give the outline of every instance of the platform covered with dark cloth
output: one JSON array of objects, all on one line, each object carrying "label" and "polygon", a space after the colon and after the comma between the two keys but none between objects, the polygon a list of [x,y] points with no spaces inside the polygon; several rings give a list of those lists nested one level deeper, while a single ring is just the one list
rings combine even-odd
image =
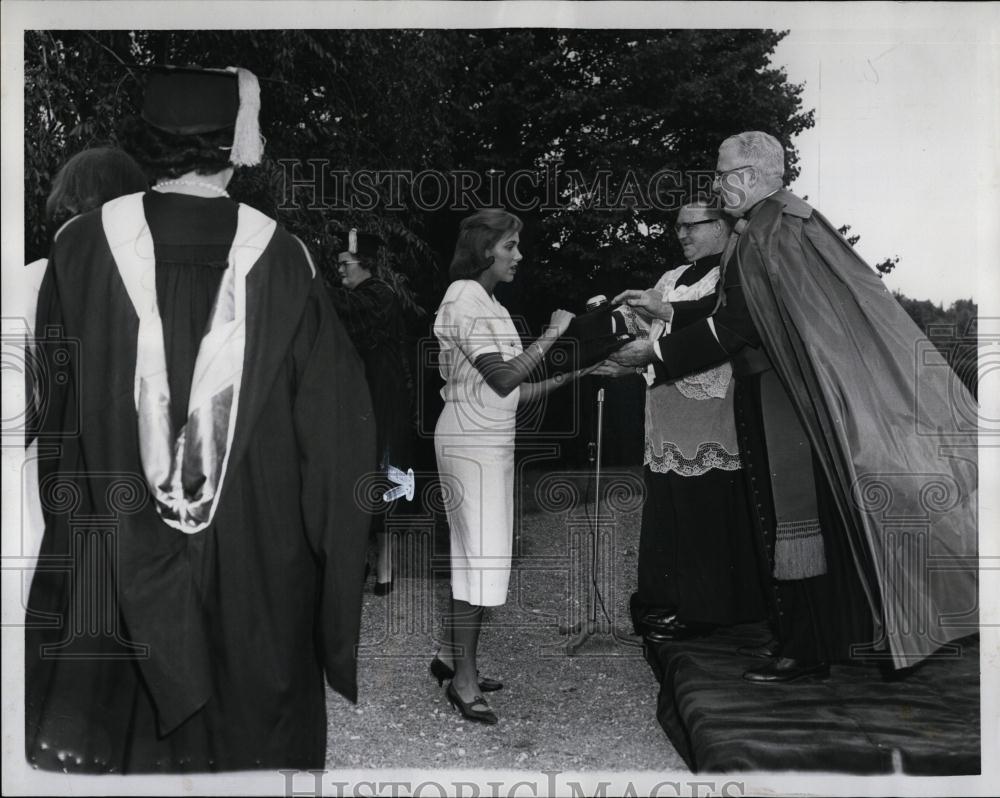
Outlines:
[{"label": "platform covered with dark cloth", "polygon": [[830,678],[771,685],[748,684],[742,677],[744,669],[760,662],[737,653],[737,647],[760,644],[769,636],[762,625],[746,625],[720,631],[706,638],[666,643],[646,649],[646,657],[661,684],[656,715],[670,741],[694,772],[799,770],[871,774],[899,772],[919,776],[980,774],[981,770],[979,639],[975,636],[954,642],[952,658],[926,660],[904,676],[886,680],[876,666],[833,666]]}]

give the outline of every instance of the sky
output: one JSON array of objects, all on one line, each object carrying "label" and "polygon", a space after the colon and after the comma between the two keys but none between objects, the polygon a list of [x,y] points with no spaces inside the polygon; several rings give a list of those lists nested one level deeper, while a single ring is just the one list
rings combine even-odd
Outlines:
[{"label": "sky", "polygon": [[[996,158],[983,160],[988,125],[996,132],[996,42],[976,41],[977,31],[972,26],[956,29],[812,30],[795,26],[777,48],[772,63],[784,66],[791,82],[804,84],[803,107],[815,109],[815,126],[795,139],[802,172],[792,187],[838,226],[848,223],[861,238],[856,247],[870,264],[898,255],[899,262],[885,284],[911,297],[945,303],[977,296],[977,267],[989,268],[979,236],[981,224],[989,227],[1000,209],[985,195],[996,188]],[[988,49],[993,48],[991,79]]]}]

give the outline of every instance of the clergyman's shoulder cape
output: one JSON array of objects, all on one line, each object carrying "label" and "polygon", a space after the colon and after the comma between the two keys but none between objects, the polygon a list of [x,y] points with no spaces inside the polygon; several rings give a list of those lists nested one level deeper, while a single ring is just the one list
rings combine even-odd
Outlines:
[{"label": "clergyman's shoulder cape", "polygon": [[874,272],[823,216],[793,194],[783,190],[765,200],[753,215],[737,246],[736,257],[750,313],[776,370],[791,397],[830,482],[849,535],[852,552],[881,636],[873,648],[890,650],[895,667],[911,666],[949,642],[977,630],[977,404],[930,340],[917,327]]}]

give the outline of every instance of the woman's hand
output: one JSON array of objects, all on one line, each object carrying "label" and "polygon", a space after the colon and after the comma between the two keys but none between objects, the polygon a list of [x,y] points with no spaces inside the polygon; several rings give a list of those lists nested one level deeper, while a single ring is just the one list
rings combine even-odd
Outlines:
[{"label": "woman's hand", "polygon": [[602,363],[598,363],[590,366],[579,369],[569,373],[570,379],[576,380],[586,376],[588,376],[595,372]]},{"label": "woman's hand", "polygon": [[552,391],[588,375],[603,376],[623,376],[627,374],[636,374],[635,370],[619,366],[609,361],[605,361],[567,373],[554,376],[540,382],[526,382],[521,384],[521,390],[519,394],[519,404],[523,405],[539,399]]},{"label": "woman's hand", "polygon": [[546,330],[546,334],[553,338],[557,338],[565,333],[571,321],[575,315],[571,312],[561,309],[557,309],[552,314]]},{"label": "woman's hand", "polygon": [[619,304],[624,303],[634,308],[640,313],[650,318],[657,318],[667,321],[671,320],[673,312],[672,306],[663,300],[661,293],[654,289],[647,289],[643,290],[631,289],[621,293],[612,300],[613,304]]}]

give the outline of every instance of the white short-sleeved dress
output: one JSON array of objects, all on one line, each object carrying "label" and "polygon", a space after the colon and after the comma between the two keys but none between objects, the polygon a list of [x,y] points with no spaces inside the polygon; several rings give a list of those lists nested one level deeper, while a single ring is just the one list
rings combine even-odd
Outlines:
[{"label": "white short-sleeved dress", "polygon": [[450,285],[437,312],[434,331],[440,343],[440,373],[446,384],[441,392],[446,403],[435,428],[435,448],[450,529],[452,597],[477,606],[499,606],[506,602],[512,552],[514,456],[516,417],[519,387],[503,398],[492,389],[472,363],[484,353],[499,353],[505,361],[522,353],[520,338],[507,310],[475,280],[457,280]]}]

